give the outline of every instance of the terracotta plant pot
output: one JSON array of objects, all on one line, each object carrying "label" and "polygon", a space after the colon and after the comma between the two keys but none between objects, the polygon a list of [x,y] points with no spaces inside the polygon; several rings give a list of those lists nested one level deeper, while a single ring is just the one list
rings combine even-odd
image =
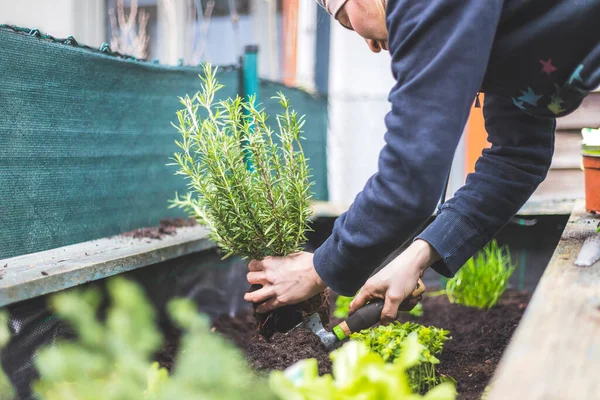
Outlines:
[{"label": "terracotta plant pot", "polygon": [[585,181],[585,188],[586,210],[589,212],[600,213],[600,157],[596,156],[583,155],[583,161]]}]

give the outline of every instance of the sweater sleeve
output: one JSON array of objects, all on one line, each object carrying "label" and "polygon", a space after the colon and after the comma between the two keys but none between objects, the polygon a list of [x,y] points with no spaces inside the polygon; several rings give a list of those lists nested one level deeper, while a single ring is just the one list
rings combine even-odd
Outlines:
[{"label": "sweater sleeve", "polygon": [[417,237],[430,243],[442,259],[431,267],[439,273],[449,277],[454,275],[474,253],[486,244],[521,208],[545,177],[550,166],[554,147],[554,135],[556,120],[552,118],[537,118],[529,115],[517,108],[510,100],[486,94],[484,109],[484,114],[488,139],[492,146],[485,150],[476,164],[475,173],[469,175],[465,185],[447,202],[443,205],[435,221]]},{"label": "sweater sleeve", "polygon": [[341,295],[353,295],[378,265],[396,248],[413,235],[434,210],[440,195],[474,98],[482,83],[503,6],[502,0],[476,1],[452,0],[388,0],[387,12],[388,42],[392,59],[392,72],[396,82],[389,95],[392,107],[385,119],[386,126],[385,145],[379,156],[377,173],[370,178],[349,209],[336,220],[332,234],[314,253],[314,264],[317,272],[326,284]]}]

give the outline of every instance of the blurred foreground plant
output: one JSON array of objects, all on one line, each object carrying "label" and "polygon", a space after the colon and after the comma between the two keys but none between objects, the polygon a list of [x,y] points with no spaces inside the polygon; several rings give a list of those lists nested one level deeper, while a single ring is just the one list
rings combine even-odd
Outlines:
[{"label": "blurred foreground plant", "polygon": [[171,376],[150,360],[163,341],[154,321],[154,311],[138,285],[120,278],[114,278],[108,282],[108,289],[112,302],[104,324],[95,319],[101,298],[100,293],[94,290],[73,290],[55,295],[52,300],[52,304],[58,315],[70,322],[78,334],[78,340],[59,342],[54,346],[41,349],[35,362],[41,377],[34,385],[35,394],[42,400],[76,399],[80,400],[143,399],[169,400],[206,399],[274,399],[265,382],[256,376],[246,365],[244,358],[237,349],[216,334],[211,333],[208,319],[197,313],[194,305],[186,300],[172,300],[168,305],[169,313],[177,326],[184,330],[184,334],[176,360],[176,367]]},{"label": "blurred foreground plant", "polygon": [[406,372],[419,365],[424,349],[419,342],[417,334],[413,332],[401,344],[402,350],[394,363],[386,363],[381,356],[370,351],[366,345],[358,341],[350,341],[330,355],[333,362],[333,373],[322,376],[318,376],[318,365],[315,359],[302,360],[282,372],[274,371],[270,376],[271,387],[281,399],[292,400],[417,400],[452,400],[456,398],[456,392],[453,384],[448,382],[440,384],[423,396],[413,391]]},{"label": "blurred foreground plant", "polygon": [[352,334],[350,338],[364,344],[372,351],[380,355],[385,362],[395,362],[400,360],[405,350],[405,342],[412,334],[416,335],[421,351],[418,364],[407,370],[410,386],[415,393],[424,393],[440,383],[441,379],[436,374],[435,365],[439,364],[437,357],[442,351],[444,344],[449,338],[449,331],[431,326],[427,327],[413,322],[400,323],[395,322],[386,326],[379,326],[373,329],[368,329]]},{"label": "blurred foreground plant", "polygon": [[446,285],[446,291],[450,302],[481,309],[489,309],[495,305],[508,286],[509,279],[516,267],[512,262],[508,247],[499,247],[494,239],[481,251],[464,265]]},{"label": "blurred foreground plant", "polygon": [[181,151],[174,155],[175,165],[180,166],[177,174],[185,176],[188,181],[189,193],[184,197],[177,196],[172,205],[183,208],[210,230],[211,238],[229,255],[236,254],[244,258],[262,259],[266,256],[283,256],[299,251],[306,240],[305,232],[309,229],[311,186],[308,167],[300,143],[304,119],[291,109],[288,101],[281,92],[277,97],[282,108],[282,113],[276,117],[278,133],[273,132],[267,123],[267,114],[255,104],[256,98],[251,96],[247,102],[239,97],[217,102],[214,97],[222,87],[216,80],[216,70],[206,63],[201,80],[201,90],[192,97],[187,96],[180,99],[185,108],[177,113],[181,138],[177,143]]},{"label": "blurred foreground plant", "polygon": [[[9,327],[9,313],[5,310],[0,310],[0,351],[8,344],[11,335]],[[0,366],[0,400],[5,400],[14,399],[15,395],[14,391],[10,382],[8,378]]]},{"label": "blurred foreground plant", "polygon": [[[336,298],[335,309],[332,316],[340,319],[344,319],[348,317],[349,313],[349,308],[350,304],[354,298],[354,296],[350,297],[340,295]],[[403,311],[399,311],[402,313],[406,313],[414,317],[421,317],[423,314],[423,307],[422,303],[417,303],[417,305],[411,310],[407,312]]]}]

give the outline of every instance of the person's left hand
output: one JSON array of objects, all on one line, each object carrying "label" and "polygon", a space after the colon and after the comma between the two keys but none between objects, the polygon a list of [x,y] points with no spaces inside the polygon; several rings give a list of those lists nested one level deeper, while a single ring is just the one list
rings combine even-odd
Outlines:
[{"label": "person's left hand", "polygon": [[[397,317],[398,310],[402,302],[411,295],[424,271],[439,257],[433,248],[425,241],[417,240],[403,252],[391,262],[370,278],[360,290],[351,303],[349,309],[349,315],[365,305],[367,301],[377,298],[385,300],[381,316],[381,323],[388,323],[394,321]],[[411,300],[411,306],[414,307],[420,298]]]},{"label": "person's left hand", "polygon": [[313,253],[300,252],[286,257],[267,257],[261,261],[253,260],[248,265],[250,271],[247,276],[248,283],[262,285],[263,287],[255,291],[246,293],[243,299],[252,303],[261,303],[255,310],[260,313],[265,313],[281,306],[299,303],[325,290],[326,286],[317,273],[313,264]]}]

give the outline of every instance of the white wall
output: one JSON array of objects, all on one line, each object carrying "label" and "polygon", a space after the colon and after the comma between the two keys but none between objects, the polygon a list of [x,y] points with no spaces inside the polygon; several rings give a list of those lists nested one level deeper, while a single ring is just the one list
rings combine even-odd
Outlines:
[{"label": "white wall", "polygon": [[[383,52],[376,54],[372,53],[363,39],[356,34],[341,27],[338,22],[333,22],[331,31],[329,87],[328,173],[330,201],[345,206],[351,204],[356,196],[363,188],[366,182],[377,170],[377,163],[379,154],[384,145],[384,135],[386,131],[384,118],[391,108],[387,98],[390,90],[395,83],[391,73],[389,52]],[[448,198],[464,183],[464,141],[462,141],[455,155],[455,161],[448,191]]]},{"label": "white wall", "polygon": [[378,155],[384,144],[383,138],[385,131],[384,117],[390,109],[387,97],[394,82],[390,68],[390,58],[387,52],[375,54],[370,51],[365,42],[355,33],[342,28],[338,23],[332,21],[330,49],[329,96],[328,167],[328,174],[330,201],[335,203],[350,204],[372,174],[376,172]]},{"label": "white wall", "polygon": [[296,77],[296,85],[306,90],[311,91],[315,91],[316,44],[317,22],[317,3],[313,0],[300,0],[298,14],[298,31]]},{"label": "white wall", "polygon": [[105,41],[106,33],[106,20],[105,0],[0,0],[0,23],[17,25],[23,27],[36,28],[55,37],[62,38],[72,36],[80,42],[91,46],[98,47]]}]

